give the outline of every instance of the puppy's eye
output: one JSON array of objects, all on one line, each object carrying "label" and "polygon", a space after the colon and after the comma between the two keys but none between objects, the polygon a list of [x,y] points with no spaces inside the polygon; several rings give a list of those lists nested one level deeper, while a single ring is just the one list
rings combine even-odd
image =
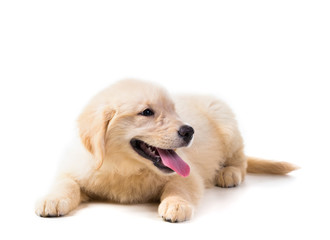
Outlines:
[{"label": "puppy's eye", "polygon": [[152,110],[148,108],[143,111],[144,112],[139,113],[139,115],[146,116],[150,116],[154,115],[154,114],[153,110]]}]

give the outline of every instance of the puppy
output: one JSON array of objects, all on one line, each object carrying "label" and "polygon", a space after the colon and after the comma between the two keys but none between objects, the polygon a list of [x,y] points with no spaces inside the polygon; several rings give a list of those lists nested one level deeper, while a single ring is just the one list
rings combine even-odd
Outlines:
[{"label": "puppy", "polygon": [[219,186],[226,188],[234,187],[240,184],[244,179],[246,172],[280,174],[285,174],[297,168],[293,165],[285,162],[275,162],[246,157],[243,148],[243,142],[233,113],[225,103],[213,97],[196,95],[171,97],[165,90],[155,84],[133,80],[123,80],[111,86],[95,96],[86,107],[78,118],[79,139],[73,144],[67,153],[53,187],[48,195],[37,203],[35,211],[38,216],[45,217],[63,216],[67,214],[78,206],[80,202],[94,199],[112,201],[123,203],[141,203],[155,201],[160,201],[158,212],[163,219],[170,222],[180,222],[188,220],[192,217],[194,209],[202,195],[205,187]]}]

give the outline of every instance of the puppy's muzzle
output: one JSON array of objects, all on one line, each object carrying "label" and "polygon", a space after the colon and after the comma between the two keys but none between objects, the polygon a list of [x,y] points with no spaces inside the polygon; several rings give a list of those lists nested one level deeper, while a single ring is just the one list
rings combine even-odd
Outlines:
[{"label": "puppy's muzzle", "polygon": [[192,138],[194,133],[194,129],[192,127],[187,125],[182,125],[184,126],[181,126],[178,132],[179,135],[184,141],[187,145],[189,144]]}]

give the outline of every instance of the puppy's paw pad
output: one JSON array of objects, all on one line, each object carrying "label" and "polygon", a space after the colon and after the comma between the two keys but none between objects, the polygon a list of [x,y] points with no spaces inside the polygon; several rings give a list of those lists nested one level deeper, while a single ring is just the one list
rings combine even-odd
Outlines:
[{"label": "puppy's paw pad", "polygon": [[170,197],[172,198],[167,198],[163,200],[159,206],[159,215],[166,221],[174,223],[175,222],[182,222],[191,219],[191,218],[193,214],[193,206],[188,202],[180,198],[176,197]]},{"label": "puppy's paw pad", "polygon": [[70,199],[64,198],[48,197],[38,201],[35,207],[35,214],[41,217],[57,217],[66,215],[70,210]]},{"label": "puppy's paw pad", "polygon": [[219,171],[219,174],[217,180],[217,185],[224,188],[229,188],[238,186],[242,181],[243,177],[243,174],[241,169],[236,167],[225,167]]}]

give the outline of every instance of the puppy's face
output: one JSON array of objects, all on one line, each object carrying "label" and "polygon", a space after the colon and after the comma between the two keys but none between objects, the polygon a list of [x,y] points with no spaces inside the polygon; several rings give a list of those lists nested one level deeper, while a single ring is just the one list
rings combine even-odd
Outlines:
[{"label": "puppy's face", "polygon": [[[95,109],[91,114],[96,118],[99,114],[103,115],[101,122],[96,130],[101,138],[101,143],[97,143],[101,150],[100,158],[107,160],[105,162],[120,171],[135,170],[147,167],[152,170],[162,174],[169,174],[175,172],[183,176],[189,175],[189,166],[175,153],[175,149],[188,146],[192,140],[194,132],[193,128],[186,124],[184,124],[175,111],[175,107],[173,102],[165,91],[159,87],[152,84],[136,81],[122,81],[111,87],[98,95],[87,108]],[[93,147],[91,139],[84,140],[86,134],[82,134],[82,124],[80,124],[80,134],[86,147],[95,155],[97,155],[97,147]],[[80,122],[87,115],[83,113],[80,118]]]}]

